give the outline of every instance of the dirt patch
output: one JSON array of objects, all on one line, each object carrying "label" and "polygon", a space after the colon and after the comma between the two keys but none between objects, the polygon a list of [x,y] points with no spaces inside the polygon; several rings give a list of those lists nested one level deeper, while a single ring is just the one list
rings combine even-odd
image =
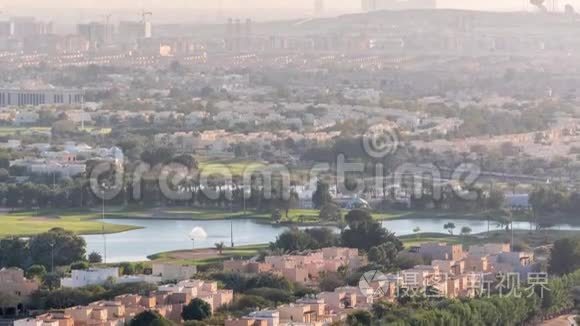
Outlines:
[{"label": "dirt patch", "polygon": [[60,220],[61,218],[60,216],[56,215],[48,215],[44,216],[37,216],[25,218],[22,220],[35,221],[49,221]]},{"label": "dirt patch", "polygon": [[172,252],[167,254],[167,257],[171,259],[184,260],[201,260],[219,257],[220,255],[216,249],[197,249],[195,250],[191,250],[187,251],[187,250]]}]

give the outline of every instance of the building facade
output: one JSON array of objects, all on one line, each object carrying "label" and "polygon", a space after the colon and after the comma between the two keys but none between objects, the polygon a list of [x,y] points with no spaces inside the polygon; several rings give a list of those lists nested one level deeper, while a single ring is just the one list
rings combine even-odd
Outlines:
[{"label": "building facade", "polygon": [[0,107],[17,106],[27,106],[50,105],[79,105],[83,103],[84,99],[84,93],[82,90],[64,89],[47,89],[43,90],[39,89],[34,90],[20,89],[0,89]]},{"label": "building facade", "polygon": [[7,298],[0,305],[0,316],[15,315],[24,310],[24,306],[29,296],[39,288],[39,283],[33,280],[29,280],[25,278],[23,270],[16,268],[0,269],[0,296]]}]

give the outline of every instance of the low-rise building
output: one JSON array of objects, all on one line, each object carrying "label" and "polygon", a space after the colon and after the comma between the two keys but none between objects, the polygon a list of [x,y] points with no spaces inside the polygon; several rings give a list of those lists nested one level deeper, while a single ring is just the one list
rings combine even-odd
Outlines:
[{"label": "low-rise building", "polygon": [[[253,312],[246,316],[239,319],[234,319],[226,320],[225,325],[228,326],[258,325],[263,326],[286,326],[295,325],[318,326],[328,325],[345,320],[349,312],[354,311],[355,307],[361,309],[370,309],[370,306],[362,306],[351,304],[355,302],[357,297],[354,288],[341,288],[333,292],[327,292],[328,296],[317,296],[301,298],[294,303],[286,304],[280,306],[273,310],[262,310]],[[344,304],[348,299],[353,299],[348,304]],[[343,303],[339,301],[342,299]]]},{"label": "low-rise building", "polygon": [[29,298],[29,296],[39,288],[39,282],[25,278],[23,270],[16,268],[0,269],[0,296],[3,296],[7,298],[6,302],[0,303],[0,308],[3,316],[10,315],[16,315],[24,310],[24,307]]},{"label": "low-rise building", "polygon": [[160,277],[162,281],[179,281],[188,280],[194,277],[197,272],[196,266],[181,265],[173,264],[169,264],[154,263],[152,266],[152,275]]},{"label": "low-rise building", "polygon": [[14,118],[13,124],[18,126],[34,124],[38,122],[39,118],[40,118],[38,113],[30,111],[21,111],[15,114],[17,115]]},{"label": "low-rise building", "polygon": [[71,277],[61,279],[61,286],[64,287],[74,288],[85,287],[91,285],[100,285],[104,284],[108,280],[116,280],[119,276],[119,269],[115,267],[113,268],[93,268],[85,270],[71,270]]},{"label": "low-rise building", "polygon": [[473,245],[469,247],[469,255],[477,255],[481,256],[490,255],[497,255],[501,253],[505,253],[511,251],[509,243],[489,243],[481,245]]},{"label": "low-rise building", "polygon": [[[493,243],[475,246],[471,246],[469,252],[464,254],[459,246],[438,243],[422,244],[421,247],[413,249],[427,258],[439,257],[431,261],[431,265],[420,265],[410,269],[404,270],[399,273],[402,279],[398,286],[404,289],[419,289],[423,290],[432,289],[437,290],[439,295],[451,298],[473,296],[477,290],[474,284],[481,283],[485,280],[492,282],[497,279],[497,274],[518,273],[521,279],[525,279],[528,273],[535,271],[535,265],[532,253],[510,251],[510,244]],[[458,259],[450,259],[446,257],[455,257]]]},{"label": "low-rise building", "polygon": [[320,274],[324,272],[336,272],[342,267],[346,267],[351,270],[355,270],[367,264],[366,256],[359,254],[357,249],[347,248],[332,247],[314,251],[306,252],[301,254],[278,256],[266,256],[263,263],[248,260],[242,261],[231,260],[224,262],[224,270],[228,272],[245,273],[256,273],[269,272],[281,275],[291,281],[303,284],[311,282],[316,282]]},{"label": "low-rise building", "polygon": [[233,301],[233,291],[229,290],[218,290],[216,282],[212,282],[197,280],[188,280],[186,281],[182,281],[175,284],[164,285],[159,287],[158,291],[167,295],[167,300],[173,304],[186,304],[194,298],[199,298],[210,304],[212,311]]},{"label": "low-rise building", "polygon": [[[33,318],[28,318],[15,321],[14,326],[65,326],[88,325],[111,326],[121,326],[126,325],[138,314],[148,310],[157,311],[159,314],[177,324],[183,324],[181,315],[184,305],[189,303],[193,298],[199,298],[209,303],[214,310],[223,305],[231,303],[233,299],[233,292],[229,290],[218,290],[216,282],[209,282],[198,280],[192,280],[169,285],[160,286],[158,291],[148,295],[128,294],[118,296],[110,301],[99,301],[91,303],[86,306],[78,306],[52,312]],[[277,326],[277,324],[269,324],[265,322],[262,326]]]},{"label": "low-rise building", "polygon": [[464,255],[462,245],[458,244],[434,243],[422,243],[418,248],[418,253],[425,258],[436,260],[451,260],[458,261],[462,259]]}]

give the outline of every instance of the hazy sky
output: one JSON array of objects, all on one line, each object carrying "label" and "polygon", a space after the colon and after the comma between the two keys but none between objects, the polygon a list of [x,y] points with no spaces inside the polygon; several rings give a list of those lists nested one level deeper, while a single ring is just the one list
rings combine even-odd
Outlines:
[{"label": "hazy sky", "polygon": [[[233,8],[249,8],[253,7],[260,8],[311,8],[315,0],[0,0],[0,7],[16,8],[29,7],[29,6],[47,8],[128,8],[132,7],[169,8],[217,8],[221,5],[224,9]],[[520,10],[527,5],[528,0],[438,0],[438,6],[446,8],[470,9],[493,10]],[[325,0],[327,9],[346,10],[351,10],[360,8],[361,0]],[[580,0],[557,0],[562,8],[568,2],[580,8]],[[547,0],[548,3],[555,0]]]}]

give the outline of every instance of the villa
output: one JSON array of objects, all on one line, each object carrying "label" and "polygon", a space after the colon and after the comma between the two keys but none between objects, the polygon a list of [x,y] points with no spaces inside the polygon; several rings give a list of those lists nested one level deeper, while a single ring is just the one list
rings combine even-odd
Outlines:
[{"label": "villa", "polygon": [[172,284],[159,286],[158,291],[161,295],[164,295],[167,301],[173,304],[186,304],[194,298],[199,298],[207,302],[211,306],[212,311],[232,302],[233,300],[233,290],[219,290],[217,286],[217,282],[210,282],[198,280],[189,280],[187,281],[182,281],[176,284]]},{"label": "villa", "polygon": [[75,288],[84,287],[91,285],[103,285],[109,280],[113,281],[118,284],[135,283],[145,283],[156,284],[169,281],[181,281],[193,278],[197,272],[196,266],[187,266],[175,264],[170,264],[154,263],[152,266],[152,275],[127,275],[119,276],[119,268],[93,268],[86,270],[71,270],[71,277],[61,278],[61,287]]},{"label": "villa", "polygon": [[115,280],[119,277],[119,268],[93,268],[85,270],[71,270],[71,277],[62,278],[60,283],[62,287],[75,288],[85,287],[91,285],[102,285],[110,279]]},{"label": "villa", "polygon": [[358,254],[358,249],[332,247],[295,255],[273,256],[266,256],[263,262],[258,262],[247,260],[232,260],[224,262],[224,271],[228,272],[243,273],[262,273],[269,272],[283,276],[291,281],[303,284],[316,282],[320,274],[324,272],[337,272],[341,267],[345,267],[351,270],[355,270],[367,264],[366,257]]},{"label": "villa", "polygon": [[118,326],[126,325],[137,315],[148,310],[154,310],[166,318],[178,324],[183,322],[181,315],[184,305],[189,303],[193,298],[199,298],[208,302],[214,310],[233,301],[233,292],[229,290],[217,290],[217,282],[209,282],[198,280],[192,280],[170,285],[160,286],[157,291],[148,295],[127,294],[118,296],[110,301],[97,301],[85,306],[79,306],[51,312],[32,318],[21,319],[14,322],[14,326],[64,326],[87,325]]},{"label": "villa", "polygon": [[451,298],[462,297],[470,297],[474,295],[475,291],[481,287],[481,281],[495,279],[497,274],[518,273],[521,279],[526,279],[528,273],[533,272],[535,267],[533,253],[523,252],[512,252],[509,244],[499,244],[495,243],[471,246],[468,252],[464,252],[461,245],[450,245],[443,243],[427,243],[411,249],[411,253],[420,254],[423,258],[431,261],[431,265],[421,265],[399,272],[399,280],[395,283],[398,288],[416,291],[431,288],[440,296]]},{"label": "villa", "polygon": [[273,310],[262,310],[253,312],[246,316],[239,319],[231,320],[226,320],[225,326],[280,326],[299,325],[318,326],[326,325],[345,320],[349,313],[357,309],[363,309],[367,310],[371,308],[373,301],[373,296],[367,296],[357,287],[341,287],[332,292],[324,292],[314,296],[309,296],[299,299],[293,303],[282,305]]}]

